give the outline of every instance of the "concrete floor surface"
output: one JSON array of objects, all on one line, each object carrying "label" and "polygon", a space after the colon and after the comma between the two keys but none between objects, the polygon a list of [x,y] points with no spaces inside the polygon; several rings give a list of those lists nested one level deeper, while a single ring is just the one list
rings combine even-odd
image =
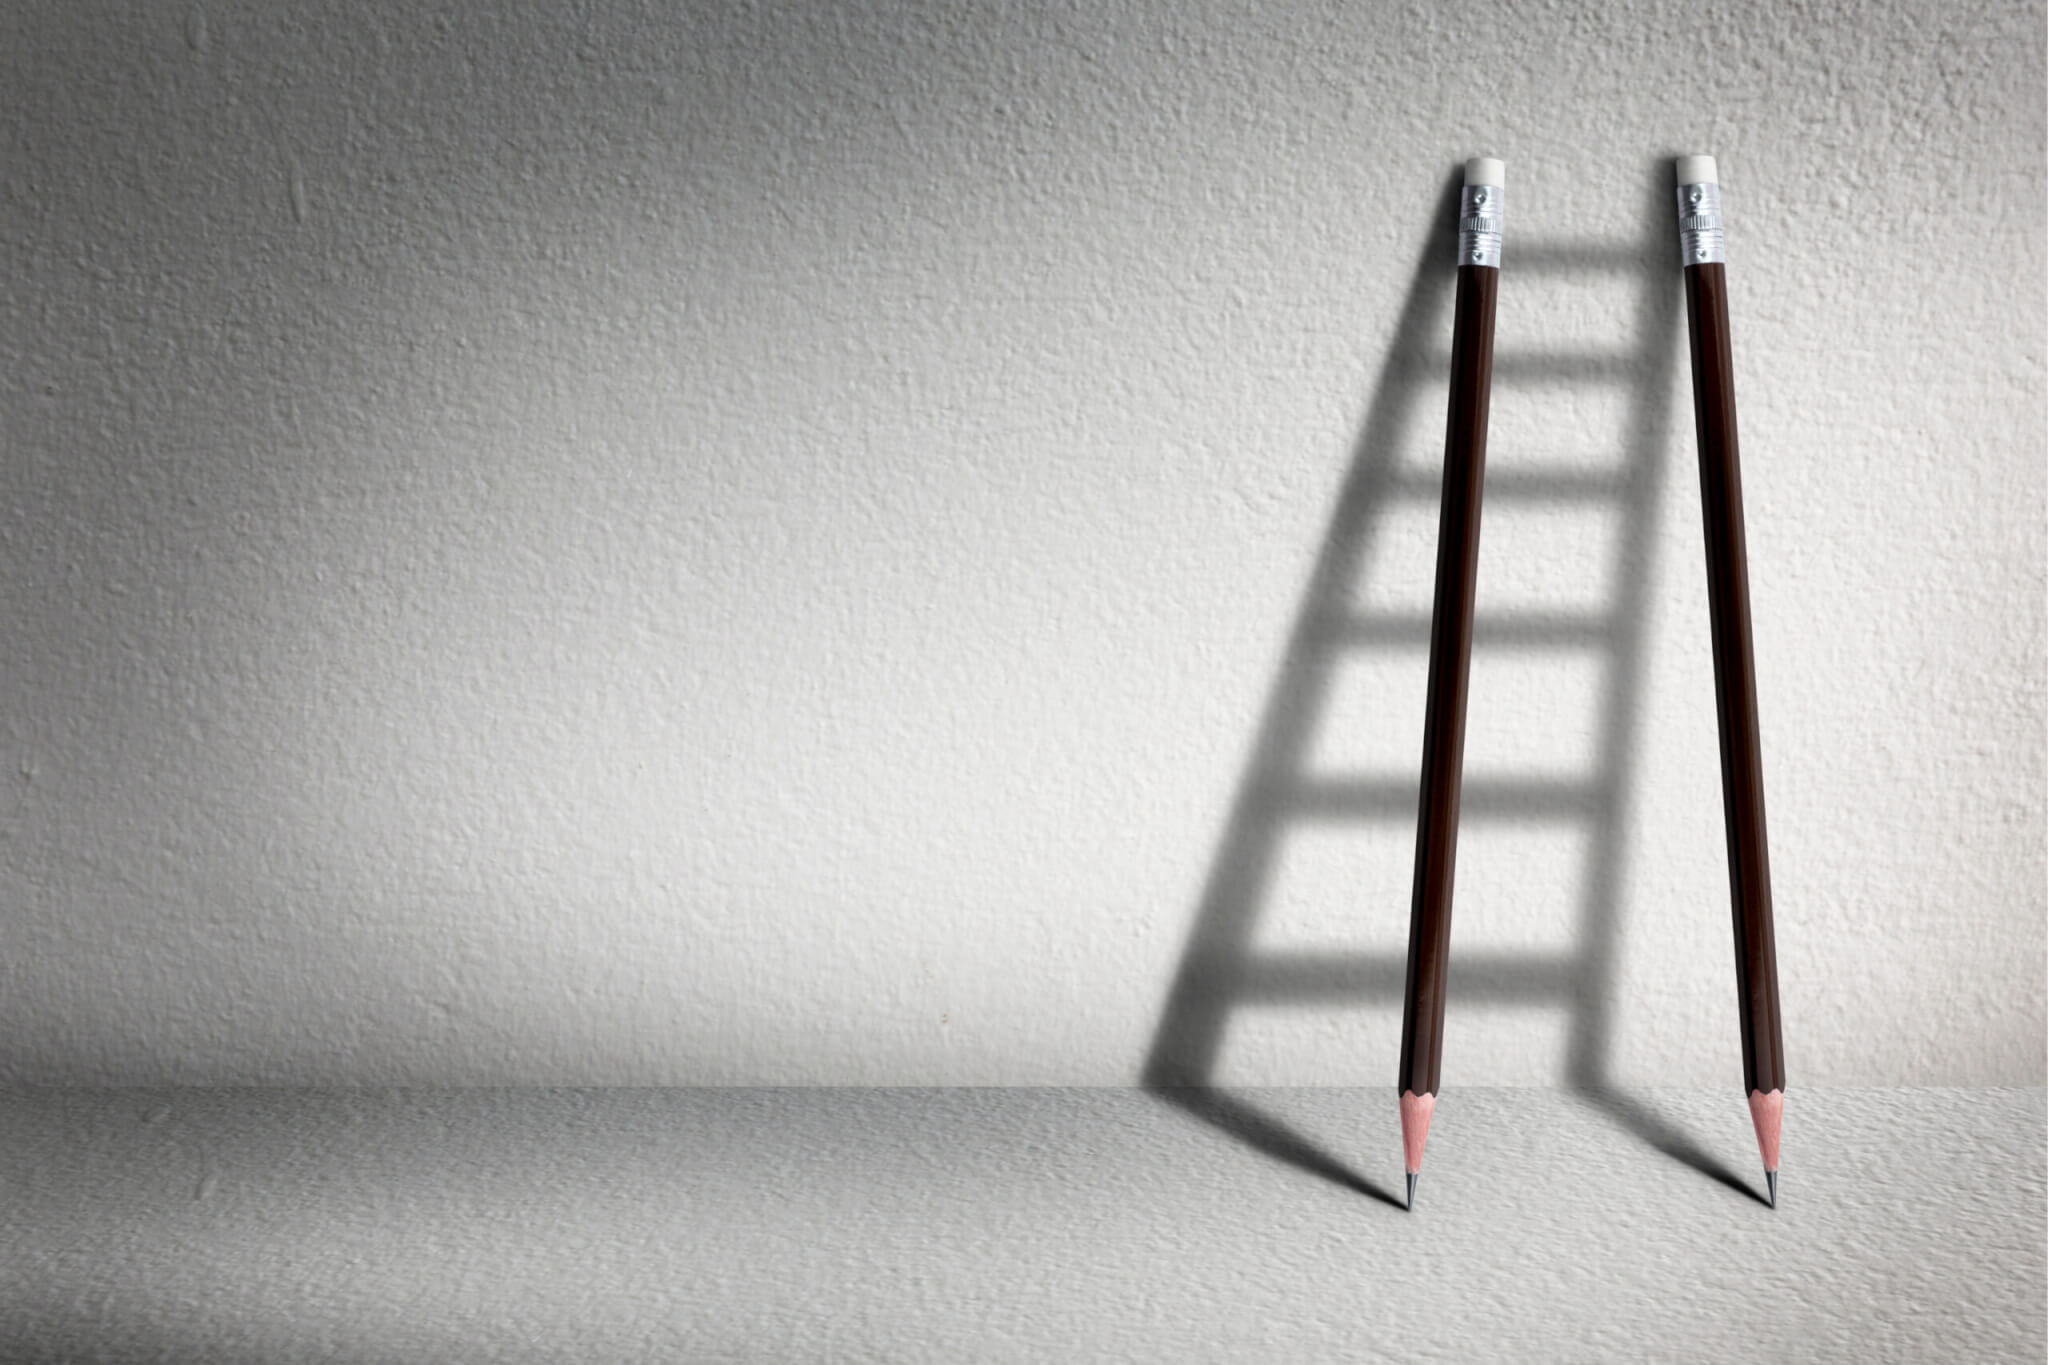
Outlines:
[{"label": "concrete floor surface", "polygon": [[1397,1109],[1390,1089],[1288,1089],[1170,1097],[1118,1089],[417,1091],[13,1091],[0,1093],[0,1359],[247,1362],[996,1361],[2030,1361],[2048,1354],[2048,1107],[2037,1089],[1795,1091],[1788,1100],[1781,1208],[1769,1209],[1741,1095],[1674,1091],[1598,1096],[1534,1090],[1447,1090],[1438,1109],[1416,1211],[1402,1211]]}]

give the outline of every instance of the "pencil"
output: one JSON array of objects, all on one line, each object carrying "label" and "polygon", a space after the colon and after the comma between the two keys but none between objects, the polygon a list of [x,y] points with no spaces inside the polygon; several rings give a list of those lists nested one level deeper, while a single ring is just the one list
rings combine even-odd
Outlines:
[{"label": "pencil", "polygon": [[1450,927],[1485,455],[1504,201],[1504,164],[1484,157],[1467,161],[1461,198],[1451,370],[1414,877],[1398,1088],[1409,1208],[1413,1207],[1422,1154],[1439,1088]]},{"label": "pencil", "polygon": [[1687,156],[1677,162],[1679,232],[1689,324],[1723,782],[1724,812],[1734,922],[1739,1013],[1746,1091],[1773,1208],[1777,1201],[1780,1135],[1784,1096],[1783,1048],[1770,887],[1745,540],[1739,468],[1718,172],[1712,156]]}]

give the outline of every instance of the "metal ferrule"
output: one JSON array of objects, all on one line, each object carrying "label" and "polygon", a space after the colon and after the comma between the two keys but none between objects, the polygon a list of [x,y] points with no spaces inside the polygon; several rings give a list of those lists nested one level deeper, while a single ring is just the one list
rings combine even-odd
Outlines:
[{"label": "metal ferrule", "polygon": [[1680,186],[1677,191],[1679,219],[1679,240],[1682,267],[1724,262],[1724,249],[1720,191],[1717,183],[1699,183]]},{"label": "metal ferrule", "polygon": [[1467,185],[1462,188],[1458,232],[1458,265],[1484,265],[1495,268],[1500,267],[1504,200],[1503,186]]}]

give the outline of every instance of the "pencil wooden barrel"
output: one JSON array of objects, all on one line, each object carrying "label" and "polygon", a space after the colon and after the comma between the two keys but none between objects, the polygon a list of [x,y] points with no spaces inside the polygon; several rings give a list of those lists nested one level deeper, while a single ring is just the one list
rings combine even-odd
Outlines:
[{"label": "pencil wooden barrel", "polygon": [[1769,869],[1726,284],[1724,264],[1714,261],[1684,267],[1695,404],[1723,783],[1726,841],[1732,894],[1745,1090],[1766,1093],[1784,1090],[1783,1048]]},{"label": "pencil wooden barrel", "polygon": [[1439,1089],[1450,932],[1492,363],[1498,267],[1463,263],[1458,268],[1450,391],[1434,601],[1413,894],[1398,1092],[1434,1096]]}]

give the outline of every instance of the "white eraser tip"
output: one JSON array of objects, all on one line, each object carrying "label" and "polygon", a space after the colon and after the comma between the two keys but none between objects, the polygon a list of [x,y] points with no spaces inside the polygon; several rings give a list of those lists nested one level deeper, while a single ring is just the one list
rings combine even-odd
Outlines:
[{"label": "white eraser tip", "polygon": [[1504,162],[1498,159],[1486,157],[1475,157],[1468,160],[1465,166],[1464,181],[1466,185],[1486,185],[1504,188],[1505,174]]},{"label": "white eraser tip", "polygon": [[1718,175],[1714,157],[1705,155],[1690,155],[1681,157],[1677,160],[1677,184],[1682,185],[1706,183],[1718,184]]}]

